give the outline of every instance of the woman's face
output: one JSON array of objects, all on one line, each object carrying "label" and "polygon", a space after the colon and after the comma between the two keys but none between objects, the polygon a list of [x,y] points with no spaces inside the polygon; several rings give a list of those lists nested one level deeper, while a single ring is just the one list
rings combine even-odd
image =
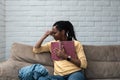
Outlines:
[{"label": "woman's face", "polygon": [[59,31],[56,27],[57,26],[53,26],[52,31],[52,36],[53,36],[55,40],[62,40],[63,34],[64,34],[63,31]]}]

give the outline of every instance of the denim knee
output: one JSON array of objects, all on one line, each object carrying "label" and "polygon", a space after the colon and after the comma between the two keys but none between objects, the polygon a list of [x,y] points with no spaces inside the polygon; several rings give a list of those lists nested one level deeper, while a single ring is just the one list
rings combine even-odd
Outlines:
[{"label": "denim knee", "polygon": [[68,80],[85,80],[85,78],[84,74],[80,71],[73,73],[69,75]]},{"label": "denim knee", "polygon": [[48,77],[52,78],[50,79],[53,80],[66,80],[62,77],[64,76],[53,75]]}]

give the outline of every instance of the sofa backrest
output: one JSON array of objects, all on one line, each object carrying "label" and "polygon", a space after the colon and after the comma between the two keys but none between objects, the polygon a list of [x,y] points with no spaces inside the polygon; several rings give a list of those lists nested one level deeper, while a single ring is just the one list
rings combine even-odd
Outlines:
[{"label": "sofa backrest", "polygon": [[10,55],[11,59],[12,59],[23,62],[34,63],[32,64],[37,63],[38,63],[42,64],[46,66],[53,66],[53,63],[51,58],[50,57],[50,53],[46,53],[42,54],[44,53],[37,54],[33,53],[32,50],[33,46],[27,45],[28,44],[18,43],[13,43],[11,50],[11,57]]},{"label": "sofa backrest", "polygon": [[86,56],[86,57],[88,61],[88,66],[86,70],[85,69],[85,73],[88,78],[95,79],[102,79],[100,78],[105,79],[120,79],[120,45],[112,45],[96,46],[88,45],[84,45],[84,49]]}]

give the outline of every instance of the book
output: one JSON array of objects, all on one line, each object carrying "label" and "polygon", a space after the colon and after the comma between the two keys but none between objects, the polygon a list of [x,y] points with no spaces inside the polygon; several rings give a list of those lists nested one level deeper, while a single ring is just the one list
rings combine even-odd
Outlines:
[{"label": "book", "polygon": [[73,58],[77,58],[76,51],[75,50],[74,41],[63,41],[59,42],[52,42],[51,45],[51,58],[54,60],[63,60],[56,55],[57,53],[56,54],[55,49],[60,49],[61,51],[63,47],[64,50],[66,55],[67,54],[69,56],[71,56]]}]

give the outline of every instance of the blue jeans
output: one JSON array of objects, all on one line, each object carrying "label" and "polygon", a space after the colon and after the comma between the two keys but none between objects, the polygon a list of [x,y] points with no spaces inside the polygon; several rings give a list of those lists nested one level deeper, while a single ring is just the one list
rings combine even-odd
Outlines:
[{"label": "blue jeans", "polygon": [[79,71],[72,73],[68,75],[62,76],[57,75],[53,76],[49,76],[53,79],[58,80],[85,80],[85,77],[82,71]]}]

